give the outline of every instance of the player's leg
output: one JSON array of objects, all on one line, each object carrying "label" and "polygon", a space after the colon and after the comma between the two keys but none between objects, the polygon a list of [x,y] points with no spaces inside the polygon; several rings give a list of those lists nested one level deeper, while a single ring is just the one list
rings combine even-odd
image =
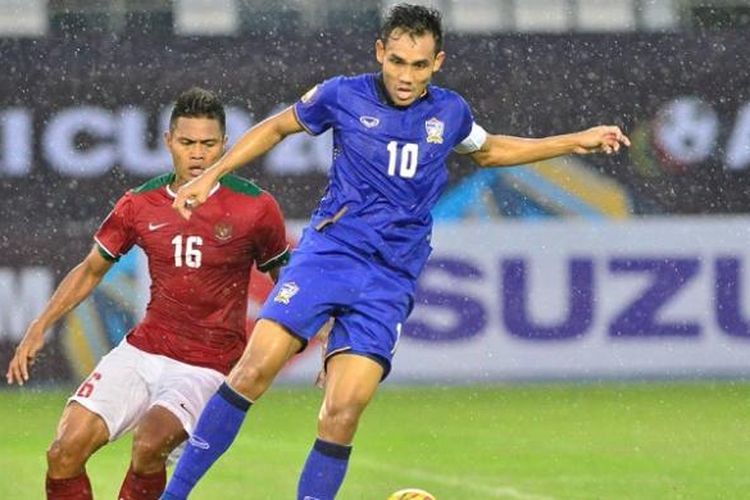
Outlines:
[{"label": "player's leg", "polygon": [[118,496],[118,500],[150,500],[159,498],[164,490],[166,483],[166,460],[171,451],[188,437],[182,423],[173,412],[161,406],[156,405],[149,409],[136,427],[133,435],[132,456],[130,466]]},{"label": "player's leg", "polygon": [[85,469],[86,461],[97,449],[128,431],[147,407],[147,390],[141,382],[142,378],[133,367],[138,365],[141,353],[124,341],[102,358],[92,373],[81,385],[70,399],[61,419],[55,439],[48,451],[48,471],[47,490],[49,498],[91,498],[91,490]]},{"label": "player's leg", "polygon": [[234,440],[250,407],[267,389],[275,377],[290,358],[304,347],[304,342],[298,337],[290,333],[278,323],[268,320],[259,320],[255,327],[242,357],[215,395],[208,402],[189,441],[189,444],[178,463],[162,498],[186,498],[197,482],[211,466],[229,447]]},{"label": "player's leg", "polygon": [[259,315],[263,319],[258,321],[242,357],[216,395],[209,401],[169,482],[163,498],[185,498],[196,483],[233,441],[251,404],[264,393],[289,358],[304,348],[306,344],[326,323],[335,308],[350,301],[353,295],[352,281],[362,281],[350,257],[334,252],[318,253],[319,245],[325,243],[313,232],[304,237],[291,262],[283,271],[279,280],[266,301]]},{"label": "player's leg", "polygon": [[255,401],[260,398],[289,359],[303,348],[306,344],[297,336],[292,334],[283,326],[273,321],[262,319],[257,323],[247,347],[241,358],[232,370],[227,378],[227,384],[244,398],[250,401]]},{"label": "player's leg", "polygon": [[388,375],[402,325],[411,310],[414,282],[374,261],[364,261],[356,273],[364,278],[355,299],[349,304],[344,313],[337,316],[328,340],[327,351],[326,393],[319,416],[318,437],[308,457],[299,482],[298,499],[309,497],[325,500],[334,498],[345,477],[352,442],[362,414],[374,395],[380,382]]},{"label": "player's leg", "polygon": [[119,499],[134,499],[145,500],[158,498],[163,492],[166,482],[166,464],[171,453],[182,444],[195,427],[196,422],[202,410],[224,380],[224,376],[218,371],[208,368],[189,364],[165,357],[152,355],[145,353],[145,361],[152,366],[146,379],[150,394],[149,405],[139,420],[134,432],[131,464],[120,492]]},{"label": "player's leg", "polygon": [[[71,397],[61,420],[55,440],[48,452],[48,494],[50,498],[91,498],[91,490],[85,475],[85,461],[99,448],[109,441],[113,441],[131,429],[149,407],[149,391],[145,383],[152,368],[143,352],[123,341],[105,356],[98,364],[92,373],[81,385]],[[79,496],[75,491],[88,490],[88,496]],[[75,496],[65,496],[64,491],[68,491]],[[76,477],[75,481],[61,482]]]},{"label": "player's leg", "polygon": [[182,422],[169,410],[157,405],[149,410],[134,431],[132,450],[132,468],[138,474],[152,474],[163,469],[167,458],[174,449],[188,437],[187,433],[183,427]]},{"label": "player's leg", "polygon": [[330,358],[327,364],[327,376],[324,400],[322,404],[318,418],[318,436],[325,441],[346,445],[351,444],[357,429],[360,417],[374,395],[384,374],[384,370],[382,364],[372,358],[356,354],[341,353]]},{"label": "player's leg", "polygon": [[91,487],[85,468],[88,458],[98,449],[107,443],[109,439],[109,432],[107,426],[100,416],[73,401],[66,406],[58,425],[55,438],[47,452],[47,461],[48,465],[46,483],[47,499],[67,499],[80,500],[93,498]]},{"label": "player's leg", "polygon": [[344,480],[352,447],[351,446],[361,416],[374,395],[384,374],[383,365],[374,359],[363,355],[342,353],[333,356],[328,360],[327,369],[325,395],[318,419],[318,436],[308,457],[301,475],[298,487],[298,499],[311,498],[326,500],[334,498]]}]

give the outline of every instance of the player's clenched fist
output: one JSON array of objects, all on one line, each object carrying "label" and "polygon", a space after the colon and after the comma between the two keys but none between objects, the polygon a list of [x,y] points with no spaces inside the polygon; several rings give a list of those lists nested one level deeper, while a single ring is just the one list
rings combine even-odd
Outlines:
[{"label": "player's clenched fist", "polygon": [[204,203],[208,197],[210,191],[217,181],[210,171],[206,171],[203,175],[190,181],[179,189],[172,206],[178,211],[183,218],[190,219],[193,210]]}]

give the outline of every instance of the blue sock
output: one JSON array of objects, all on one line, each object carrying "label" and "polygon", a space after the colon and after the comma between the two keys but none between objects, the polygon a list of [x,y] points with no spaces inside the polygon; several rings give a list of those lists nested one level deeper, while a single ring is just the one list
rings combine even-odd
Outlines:
[{"label": "blue sock", "polygon": [[246,414],[252,403],[236,392],[225,382],[208,402],[201,415],[185,450],[180,458],[164,493],[161,498],[164,500],[185,499],[198,481],[218,458],[227,450],[237,435]]},{"label": "blue sock", "polygon": [[318,438],[315,442],[313,448],[309,454],[300,478],[298,488],[297,500],[333,500],[341,485],[345,476],[352,447],[328,442]]}]

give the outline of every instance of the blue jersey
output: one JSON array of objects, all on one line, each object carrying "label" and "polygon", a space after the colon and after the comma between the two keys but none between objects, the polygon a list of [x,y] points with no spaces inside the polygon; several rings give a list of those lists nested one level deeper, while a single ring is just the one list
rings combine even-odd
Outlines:
[{"label": "blue jersey", "polygon": [[447,184],[448,176],[445,161],[451,151],[469,136],[472,130],[473,118],[468,104],[455,92],[432,85],[428,86],[426,94],[408,107],[397,107],[390,104],[379,74],[366,74],[353,77],[337,77],[326,81],[312,89],[295,104],[294,109],[299,123],[311,134],[316,135],[333,128],[333,161],[327,190],[312,218],[311,226],[320,228],[327,225],[324,234],[340,242],[370,254],[377,254],[390,266],[416,279],[431,252],[430,241],[432,225],[431,211]]}]

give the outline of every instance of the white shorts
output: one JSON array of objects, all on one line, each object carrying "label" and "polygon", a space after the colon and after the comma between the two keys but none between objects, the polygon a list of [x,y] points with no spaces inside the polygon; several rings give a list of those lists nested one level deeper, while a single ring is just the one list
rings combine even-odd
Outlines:
[{"label": "white shorts", "polygon": [[100,416],[109,428],[109,441],[114,441],[135,427],[148,410],[156,405],[164,407],[176,416],[187,433],[191,434],[195,424],[209,398],[215,393],[225,378],[223,374],[212,369],[190,365],[164,356],[144,352],[124,341],[102,358],[90,376],[79,387],[69,401],[74,401]]}]

